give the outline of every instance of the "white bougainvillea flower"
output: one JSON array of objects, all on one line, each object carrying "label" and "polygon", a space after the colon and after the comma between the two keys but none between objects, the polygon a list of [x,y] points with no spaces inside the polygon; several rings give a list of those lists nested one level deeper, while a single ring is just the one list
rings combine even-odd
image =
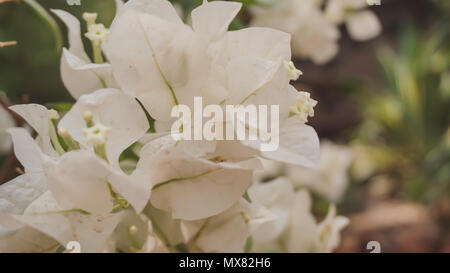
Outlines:
[{"label": "white bougainvillea flower", "polygon": [[[79,142],[82,151],[71,151],[58,158],[54,150],[52,154],[42,153],[32,140],[28,140],[26,134],[20,134],[21,138],[26,140],[28,148],[19,140],[15,151],[24,151],[18,157],[21,162],[26,161],[41,162],[44,157],[45,166],[34,164],[23,164],[30,165],[40,173],[45,172],[48,179],[47,183],[51,190],[64,194],[54,194],[55,198],[64,205],[70,207],[82,208],[87,211],[97,213],[106,211],[112,207],[111,199],[106,200],[106,192],[110,198],[107,182],[111,184],[114,190],[121,194],[137,211],[141,211],[145,206],[151,193],[151,185],[146,176],[147,170],[137,169],[129,177],[120,169],[118,159],[123,150],[143,136],[149,127],[147,120],[139,105],[135,100],[116,90],[104,89],[81,97],[80,99],[58,124],[60,128],[65,129],[73,139]],[[100,123],[112,128],[105,144],[105,155],[110,164],[94,153],[94,149],[87,144],[83,131],[86,127],[86,122],[83,118],[84,111],[88,111],[92,116],[92,122]],[[48,117],[43,117],[43,107],[21,105],[13,107],[28,115],[24,118],[35,117],[29,122],[37,128],[44,128],[47,123],[47,128],[40,137],[49,143],[48,136]],[[90,196],[92,200],[96,200],[96,194],[104,197],[97,200],[106,201],[96,204],[83,201],[83,193]],[[79,179],[83,180],[84,187],[80,187]],[[116,110],[120,109],[127,109],[123,113]],[[25,166],[25,172],[31,171]],[[74,170],[73,166],[78,166]]]},{"label": "white bougainvillea flower", "polygon": [[111,32],[108,45],[108,50],[113,68],[114,75],[123,91],[136,97],[141,101],[152,116],[159,121],[171,121],[170,112],[172,107],[178,104],[193,105],[193,96],[202,96],[204,104],[218,104],[226,98],[227,94],[225,89],[218,81],[219,75],[214,75],[212,68],[213,49],[209,46],[225,33],[230,22],[239,10],[241,4],[220,2],[205,3],[192,12],[193,29],[183,23],[172,6],[168,1],[158,0],[146,1],[134,0],[126,3],[122,11],[115,19],[111,27]]},{"label": "white bougainvillea flower", "polygon": [[[140,161],[136,167],[157,170],[150,174],[153,187],[152,194],[150,201],[155,207],[172,213],[172,217],[176,219],[195,220],[213,216],[226,210],[242,197],[252,181],[252,169],[235,163],[223,162],[216,162],[212,159],[198,156],[199,149],[194,149],[195,153],[176,144],[172,147],[162,149],[155,153],[154,145],[150,143],[142,148]],[[208,146],[200,145],[208,149]]]},{"label": "white bougainvillea flower", "polygon": [[7,153],[10,151],[12,143],[10,138],[6,131],[7,129],[15,126],[15,124],[14,120],[10,114],[9,112],[2,107],[0,107],[0,154]]},{"label": "white bougainvillea flower", "polygon": [[323,221],[319,223],[318,228],[317,226],[319,236],[318,243],[318,252],[331,252],[339,246],[340,240],[340,234],[343,229],[349,224],[349,218],[342,216],[336,216],[336,207],[333,205],[331,205],[328,212],[326,217]]},{"label": "white bougainvillea flower", "polygon": [[348,31],[351,38],[358,41],[366,41],[374,38],[380,34],[382,30],[381,24],[375,13],[369,10],[362,10],[368,6],[368,1],[364,0],[329,0],[325,10],[326,17],[332,22],[336,24],[345,23]]},{"label": "white bougainvillea flower", "polygon": [[118,158],[123,151],[132,144],[140,139],[147,131],[149,127],[147,119],[138,102],[131,97],[116,89],[102,89],[90,94],[81,96],[77,102],[67,114],[59,122],[58,127],[67,129],[72,138],[78,142],[84,147],[92,147],[87,142],[84,129],[86,129],[86,122],[83,116],[86,112],[91,112],[94,125],[99,123],[106,127],[110,127],[106,140],[106,152],[108,161],[114,166],[118,166]]},{"label": "white bougainvillea flower", "polygon": [[11,215],[9,216],[17,221],[42,232],[58,241],[62,246],[66,246],[70,241],[76,241],[80,243],[81,248],[81,252],[97,252],[102,250],[107,239],[113,231],[122,217],[122,213],[108,213],[100,215],[89,214],[75,210],[66,211],[62,209],[52,195],[50,191],[47,191],[27,207],[23,214],[19,215]]},{"label": "white bougainvillea flower", "polygon": [[45,107],[41,105],[35,104],[24,104],[20,105],[14,105],[9,108],[18,114],[37,132],[37,136],[36,140],[44,153],[50,156],[55,156],[57,155],[50,141],[49,132],[49,110]]},{"label": "white bougainvillea flower", "polygon": [[348,185],[348,170],[352,161],[352,153],[350,149],[344,146],[340,146],[327,141],[321,143],[321,156],[320,163],[317,168],[307,168],[291,165],[286,165],[286,174],[292,181],[296,187],[305,186],[312,190],[312,191],[333,202],[339,202]]},{"label": "white bougainvillea flower", "polygon": [[257,26],[271,27],[292,34],[292,48],[294,55],[305,58],[309,58],[317,64],[323,64],[331,60],[337,54],[338,50],[337,42],[340,36],[338,29],[334,24],[329,22],[324,16],[316,0],[304,0],[300,1],[294,0],[282,0],[269,7],[255,7],[250,10],[253,16],[251,24]]},{"label": "white bougainvillea flower", "polygon": [[229,209],[215,216],[206,219],[195,221],[181,221],[182,229],[188,247],[196,247],[205,252],[243,252],[245,244],[249,236],[251,236],[261,228],[268,224],[272,223],[277,218],[273,214],[262,206],[252,203],[250,203],[243,199],[236,203]]},{"label": "white bougainvillea flower", "polygon": [[[218,59],[224,66],[229,66],[230,97],[226,100],[225,104],[235,104],[266,106],[270,109],[270,105],[278,105],[280,110],[279,117],[280,124],[279,149],[272,152],[260,152],[262,156],[267,158],[304,166],[314,166],[318,161],[319,141],[317,135],[312,127],[302,124],[306,121],[296,121],[289,116],[299,94],[297,90],[290,84],[292,69],[291,65],[286,66],[286,62],[290,59],[290,40],[288,34],[274,30],[262,28],[250,28],[228,33]],[[262,76],[242,77],[246,73],[230,60],[247,60],[248,64],[253,63],[249,59],[266,62],[263,66],[269,67],[269,72]],[[241,141],[245,145],[260,151],[261,141]],[[313,100],[310,105],[301,110],[310,114],[315,104]],[[264,70],[253,66],[254,70]],[[267,119],[271,119],[270,114]]]},{"label": "white bougainvillea flower", "polygon": [[333,204],[330,207],[327,216],[321,223],[317,224],[315,219],[311,213],[311,198],[309,194],[306,190],[300,190],[296,195],[288,227],[282,237],[282,243],[287,252],[331,252],[336,248],[340,240],[340,233],[343,228],[348,225],[349,221],[346,217],[340,216],[336,216],[336,210]]},{"label": "white bougainvillea flower", "polygon": [[[37,155],[39,151],[34,151],[32,145],[30,150],[28,145],[20,142],[21,146],[15,147],[16,156],[21,162],[27,172],[4,184],[0,185],[0,214],[22,214],[29,205],[43,194],[47,189],[44,173],[42,171],[40,160],[34,155],[26,156],[24,152],[28,151]],[[21,225],[11,227],[5,226],[4,218],[0,218],[0,252],[36,252],[43,251],[55,245],[55,242],[39,232]],[[19,138],[26,140],[21,135],[28,134],[25,129],[8,129],[16,143]]]},{"label": "white bougainvillea flower", "polygon": [[253,239],[259,243],[265,243],[273,240],[280,236],[288,223],[291,210],[293,205],[294,197],[294,190],[291,181],[284,177],[280,177],[267,183],[255,183],[249,188],[248,193],[252,202],[261,204],[277,217],[276,220],[265,224],[252,234]]},{"label": "white bougainvillea flower", "polygon": [[[68,31],[69,49],[64,48],[61,59],[60,67],[62,80],[69,93],[77,100],[81,95],[90,93],[98,89],[117,86],[111,71],[111,67],[109,63],[93,63],[86,53],[83,45],[80,24],[77,18],[65,11],[61,10],[50,10],[62,20],[67,27]],[[108,31],[102,24],[95,24],[96,14],[87,13],[84,17],[90,26],[88,26],[88,33],[86,37],[94,41],[106,43]],[[116,0],[116,12],[119,13],[123,5],[123,0]],[[103,52],[107,56],[107,52]],[[97,36],[100,39],[96,40]]]},{"label": "white bougainvillea flower", "polygon": [[[51,157],[43,154],[37,144],[24,128],[13,128],[9,130],[13,139],[16,156],[24,167],[26,173],[0,186],[0,228],[9,242],[15,242],[20,239],[14,234],[24,234],[32,240],[42,241],[41,249],[33,245],[33,241],[23,243],[23,247],[28,248],[32,251],[45,250],[43,246],[51,245],[51,241],[43,233],[55,239],[65,246],[68,241],[80,239],[76,234],[70,235],[73,227],[77,227],[79,220],[73,220],[71,224],[65,223],[67,219],[59,213],[64,210],[77,219],[89,219],[93,215],[85,216],[86,212],[79,212],[80,208],[93,212],[102,212],[100,216],[107,214],[112,208],[112,202],[109,195],[109,191],[104,181],[96,181],[89,176],[93,172],[87,172],[85,166],[81,166],[86,158],[77,158],[71,162],[62,161],[69,164],[65,170],[60,173],[59,180],[53,180],[52,172],[48,170],[46,160],[51,161]],[[47,207],[47,202],[37,201],[52,194],[47,189],[53,189],[55,185],[59,199],[64,200],[64,205],[59,205],[52,210]],[[68,183],[72,182],[72,190],[58,191],[61,186],[58,182]],[[31,206],[38,210],[42,215],[36,216],[34,212],[30,213]],[[90,243],[95,244],[95,240],[85,244],[87,252],[90,248]],[[108,199],[102,200],[102,192],[108,194]],[[67,174],[76,173],[79,179],[74,182],[75,177]],[[108,211],[102,211],[106,204],[110,204]],[[64,232],[68,233],[66,239],[60,238]],[[30,230],[23,225],[31,226],[35,231]],[[92,164],[92,160],[87,160],[86,164]],[[15,248],[8,248],[4,251],[11,251]],[[6,241],[6,247],[11,244]],[[80,205],[74,209],[75,204]],[[88,232],[95,233],[93,229]],[[98,173],[103,173],[97,169]],[[50,211],[51,215],[46,214]]]}]

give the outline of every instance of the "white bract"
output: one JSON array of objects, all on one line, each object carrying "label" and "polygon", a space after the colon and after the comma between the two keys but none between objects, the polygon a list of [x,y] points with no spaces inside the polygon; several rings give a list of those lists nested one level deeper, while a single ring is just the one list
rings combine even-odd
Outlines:
[{"label": "white bract", "polygon": [[[102,52],[102,46],[107,42],[107,38],[109,31],[105,28],[103,24],[96,24],[97,14],[93,13],[84,13],[83,18],[87,24],[87,31],[84,36],[88,38],[92,41],[94,56],[94,62],[92,62],[86,52],[81,38],[82,34],[80,23],[77,18],[65,11],[61,10],[52,10],[52,12],[60,18],[67,27],[68,31],[69,49],[64,48],[60,64],[62,81],[69,92],[76,100],[82,95],[90,93],[102,88],[118,87],[113,77],[110,64],[103,62],[103,54],[108,55],[107,52]],[[118,13],[123,5],[122,0],[116,0],[116,9]]]},{"label": "white bract", "polygon": [[368,0],[329,0],[325,12],[325,16],[332,22],[336,24],[345,23],[349,34],[352,39],[359,41],[366,41],[375,38],[381,33],[382,29],[381,24],[375,13],[369,10],[364,10],[368,5]]},{"label": "white bract", "polygon": [[345,192],[348,185],[348,173],[352,159],[352,153],[350,149],[344,146],[337,145],[327,141],[321,142],[321,160],[319,166],[316,168],[310,168],[310,169],[298,166],[288,165],[286,167],[286,174],[292,181],[296,187],[306,186],[314,192],[320,195],[326,199],[333,202],[339,202]]},{"label": "white bract", "polygon": [[[361,10],[367,6],[367,0],[320,0],[276,0],[274,1],[268,1],[267,5],[250,9],[252,16],[252,25],[270,27],[284,31],[292,34],[292,47],[294,55],[299,57],[311,59],[316,64],[321,65],[331,61],[337,54],[339,49],[338,42],[340,35],[338,27],[344,22],[351,38],[358,41],[365,41],[373,38],[377,36],[381,33],[382,26],[375,14],[370,10]],[[322,5],[325,5],[325,10],[322,9]]]},{"label": "white bract", "polygon": [[348,218],[341,216],[336,216],[336,208],[331,204],[326,218],[318,224],[311,212],[311,198],[309,194],[306,190],[302,190],[295,192],[281,191],[282,184],[278,181],[278,186],[273,187],[279,187],[278,192],[284,192],[291,197],[287,200],[280,197],[277,199],[273,197],[271,207],[284,206],[285,209],[278,211],[278,219],[283,219],[275,230],[266,230],[266,236],[272,234],[276,231],[277,237],[272,239],[272,236],[268,237],[255,237],[255,251],[277,251],[293,253],[304,252],[331,252],[337,247],[340,241],[340,231],[348,225]]},{"label": "white bract", "polygon": [[[144,208],[150,195],[151,186],[145,171],[137,169],[129,176],[123,173],[118,166],[118,158],[121,152],[144,135],[149,127],[144,113],[140,111],[139,104],[131,98],[116,90],[106,89],[83,96],[62,119],[59,124],[63,139],[71,139],[78,147],[69,146],[67,152],[63,149],[61,143],[57,140],[54,119],[58,118],[54,111],[48,111],[45,107],[37,105],[18,105],[10,108],[22,116],[37,131],[39,143],[34,141],[26,130],[21,128],[10,129],[14,144],[16,156],[25,168],[25,174],[0,187],[0,192],[4,192],[6,198],[18,196],[11,200],[3,199],[2,214],[4,220],[0,223],[5,229],[19,232],[25,224],[55,239],[63,246],[70,241],[77,239],[82,244],[85,251],[99,251],[120,219],[120,213],[111,213],[116,201],[122,206],[120,194],[139,212]],[[92,147],[83,135],[83,129],[89,126],[89,122],[83,119],[89,116],[93,128],[100,122],[110,127],[110,132],[101,145]],[[118,104],[125,110],[124,114],[115,114]],[[25,187],[32,187],[30,194],[23,196]],[[99,152],[101,146],[105,153]],[[88,110],[90,115],[83,115]]]}]

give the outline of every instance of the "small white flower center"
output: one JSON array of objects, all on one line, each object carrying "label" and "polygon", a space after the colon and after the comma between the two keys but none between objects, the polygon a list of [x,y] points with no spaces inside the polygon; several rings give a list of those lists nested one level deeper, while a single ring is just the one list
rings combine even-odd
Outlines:
[{"label": "small white flower center", "polygon": [[138,229],[135,225],[131,225],[133,226],[130,226],[129,230],[129,234],[132,236],[135,236],[137,234],[138,230]]},{"label": "small white flower center", "polygon": [[96,147],[103,145],[106,143],[108,133],[111,131],[111,127],[104,126],[104,125],[100,123],[97,123],[91,127],[83,129],[83,133],[85,137],[88,144],[93,146]]},{"label": "small white flower center", "polygon": [[60,117],[57,111],[53,109],[49,109],[51,110],[48,110],[48,117],[50,120],[59,119]]},{"label": "small white flower center", "polygon": [[313,117],[314,115],[314,108],[317,104],[317,101],[316,101],[312,99],[311,100],[310,93],[302,91],[301,90],[298,95],[294,104],[290,109],[292,113],[294,113],[299,119],[301,121],[304,123],[308,122],[308,117]]},{"label": "small white flower center", "polygon": [[85,35],[88,39],[92,41],[95,45],[99,45],[106,40],[109,34],[109,30],[102,24],[92,24],[88,26],[88,31]]},{"label": "small white flower center", "polygon": [[295,81],[303,74],[301,70],[297,69],[292,61],[284,61],[284,65],[286,69],[289,79]]}]

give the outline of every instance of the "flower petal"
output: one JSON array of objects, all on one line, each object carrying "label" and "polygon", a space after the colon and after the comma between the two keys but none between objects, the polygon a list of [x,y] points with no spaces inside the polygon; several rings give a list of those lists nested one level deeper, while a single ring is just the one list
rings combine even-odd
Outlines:
[{"label": "flower petal", "polygon": [[49,128],[48,109],[42,105],[34,104],[22,104],[20,105],[14,105],[9,108],[21,116],[38,134],[38,141],[42,149],[47,155],[52,156],[57,155],[50,141],[49,132]]},{"label": "flower petal", "polygon": [[229,209],[217,215],[204,220],[194,221],[182,221],[182,228],[186,237],[190,244],[194,244],[206,252],[243,252],[247,238],[252,235],[254,231],[275,219],[273,215],[263,207],[259,205],[251,203],[241,199],[237,202]]},{"label": "flower petal", "polygon": [[[266,158],[296,165],[308,167],[315,167],[319,164],[320,158],[320,146],[319,139],[316,132],[312,127],[302,123],[295,117],[289,118],[281,124],[279,139],[279,148],[275,151],[261,151],[261,155]],[[259,150],[261,142],[259,141],[241,141],[245,145]]]},{"label": "flower petal", "polygon": [[106,145],[107,156],[113,166],[118,167],[118,160],[121,153],[139,139],[147,132],[149,125],[145,114],[138,102],[131,97],[115,89],[102,89],[88,95],[83,95],[67,114],[63,117],[58,126],[66,128],[72,137],[84,146],[87,146],[82,130],[86,125],[82,116],[85,111],[90,111],[93,113],[95,122],[100,122],[104,125],[112,128],[107,138]]},{"label": "flower petal", "polygon": [[150,174],[153,187],[151,201],[154,206],[165,211],[171,211],[174,218],[178,219],[193,220],[201,219],[207,217],[220,213],[227,209],[243,195],[251,182],[252,178],[252,171],[240,167],[236,165],[223,163],[219,164],[193,156],[179,149],[171,148],[152,156],[142,157],[138,164],[154,171]]},{"label": "flower petal", "polygon": [[193,10],[191,15],[192,17],[192,24],[194,31],[198,34],[207,42],[220,38],[228,29],[228,27],[241,8],[243,4],[234,2],[216,1],[212,2],[204,1],[202,5]]},{"label": "flower petal", "polygon": [[107,179],[110,172],[107,165],[99,158],[87,151],[75,151],[64,154],[57,162],[47,161],[45,165],[45,169],[48,186],[58,203],[65,209],[81,209],[88,212],[98,214],[108,213],[113,209],[113,204],[107,183]]},{"label": "flower petal", "polygon": [[24,215],[13,215],[17,220],[44,233],[58,241],[61,245],[65,246],[72,241],[80,242],[81,252],[98,252],[102,250],[107,239],[113,231],[122,217],[121,213],[98,215],[85,214],[80,212],[63,212],[49,191],[34,202],[27,210]]},{"label": "flower petal", "polygon": [[91,93],[99,89],[116,86],[112,73],[110,64],[105,63],[103,64],[92,64],[81,59],[64,48],[61,60],[61,75],[63,83],[70,93],[77,100],[81,95]]},{"label": "flower petal", "polygon": [[61,19],[68,28],[68,36],[70,47],[70,52],[87,63],[91,62],[84,49],[83,43],[81,37],[80,23],[76,17],[65,11],[56,9],[51,9],[51,11]]},{"label": "flower petal", "polygon": [[275,61],[281,58],[283,60],[289,61],[291,58],[291,48],[290,46],[291,38],[290,34],[280,31],[268,28],[252,27],[236,31],[231,31],[227,33],[225,44],[226,44],[224,54],[232,59],[242,56],[245,56],[257,58],[262,58],[266,60]]},{"label": "flower petal", "polygon": [[286,178],[281,177],[275,180],[265,183],[258,183],[249,188],[248,193],[252,201],[263,205],[273,213],[277,217],[276,221],[273,221],[262,226],[254,233],[252,235],[255,240],[261,243],[270,241],[276,239],[281,234],[288,224],[290,214],[294,199],[294,190],[291,182]]},{"label": "flower petal", "polygon": [[173,85],[185,72],[182,60],[186,59],[186,49],[192,38],[192,29],[180,23],[169,22],[158,17],[136,11],[132,9],[127,9],[112,23],[108,46],[108,52],[113,69],[114,76],[123,91],[133,96],[138,97],[152,117],[158,120],[163,119],[167,120],[170,116],[170,112],[175,103],[173,96],[174,89]]},{"label": "flower petal", "polygon": [[358,12],[348,15],[346,22],[347,29],[349,34],[351,38],[357,41],[366,41],[372,39],[376,37],[380,34],[382,30],[382,26],[378,18],[375,13],[369,10]]},{"label": "flower petal", "polygon": [[18,214],[22,214],[30,204],[47,190],[44,174],[34,174],[28,173],[19,176],[12,180],[0,186],[0,211],[5,213]]},{"label": "flower petal", "polygon": [[22,128],[11,128],[7,130],[10,134],[12,138],[14,146],[14,152],[17,158],[25,168],[25,172],[30,173],[37,173],[42,172],[42,164],[41,153],[42,153],[37,144],[32,138],[26,129]]}]

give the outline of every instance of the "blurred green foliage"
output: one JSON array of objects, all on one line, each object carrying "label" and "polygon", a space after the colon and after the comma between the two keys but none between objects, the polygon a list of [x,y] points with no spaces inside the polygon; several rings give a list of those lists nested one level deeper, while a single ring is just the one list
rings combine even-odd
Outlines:
[{"label": "blurred green foliage", "polygon": [[365,98],[362,102],[365,119],[358,131],[356,142],[364,145],[368,155],[375,165],[372,169],[379,173],[389,173],[401,181],[404,192],[410,198],[420,201],[433,201],[450,194],[450,70],[450,57],[449,30],[445,25],[440,25],[429,35],[422,34],[412,27],[403,34],[398,52],[386,47],[379,52],[379,60],[389,87],[385,95],[373,95]]},{"label": "blurred green foliage", "polygon": [[[4,91],[10,99],[17,102],[22,94],[26,94],[31,97],[31,101],[39,103],[72,100],[61,81],[59,70],[59,65],[61,49],[58,45],[62,36],[64,46],[68,46],[65,26],[49,12],[49,9],[61,9],[66,10],[80,19],[83,12],[99,12],[99,21],[107,26],[111,23],[115,13],[115,0],[89,1],[83,0],[81,6],[69,6],[66,1],[58,0],[46,0],[34,1],[27,0],[18,2],[8,2],[0,5],[0,41],[17,40],[19,45],[2,48],[0,52],[0,90]],[[39,6],[42,6],[42,10],[47,13],[50,18],[39,12]],[[86,41],[85,45],[87,52],[90,52],[90,44]],[[58,29],[54,28],[53,22],[58,23]],[[85,25],[81,19],[83,29]]]}]

